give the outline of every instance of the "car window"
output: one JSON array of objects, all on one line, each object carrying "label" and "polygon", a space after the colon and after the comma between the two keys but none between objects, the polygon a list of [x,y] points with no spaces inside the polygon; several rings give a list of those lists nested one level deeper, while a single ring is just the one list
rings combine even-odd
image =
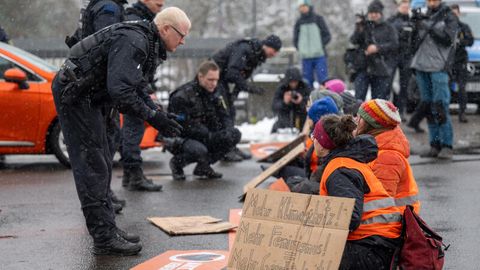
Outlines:
[{"label": "car window", "polygon": [[476,38],[480,38],[480,12],[472,12],[470,13],[464,12],[462,13],[461,14],[461,21],[469,25],[473,33],[473,36]]},{"label": "car window", "polygon": [[27,80],[30,81],[41,81],[41,78],[40,78],[31,72],[26,69],[7,59],[1,56],[0,57],[0,79],[3,80],[4,80],[4,75],[5,71],[11,68],[18,68],[25,72],[27,75]]}]

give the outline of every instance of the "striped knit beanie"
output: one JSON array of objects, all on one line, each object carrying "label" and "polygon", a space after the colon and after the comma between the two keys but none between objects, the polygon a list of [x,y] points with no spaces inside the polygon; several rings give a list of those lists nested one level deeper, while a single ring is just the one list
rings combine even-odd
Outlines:
[{"label": "striped knit beanie", "polygon": [[401,118],[398,109],[389,101],[381,99],[374,99],[365,102],[361,105],[359,109],[357,114],[373,127],[378,129],[381,128],[393,128],[401,123]]}]

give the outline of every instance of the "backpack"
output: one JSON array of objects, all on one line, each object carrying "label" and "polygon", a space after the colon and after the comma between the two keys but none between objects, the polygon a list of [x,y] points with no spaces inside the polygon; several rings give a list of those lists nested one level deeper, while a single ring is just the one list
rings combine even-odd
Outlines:
[{"label": "backpack", "polygon": [[398,263],[399,268],[403,270],[439,270],[443,268],[445,252],[450,247],[444,245],[442,237],[435,232],[413,211],[413,207],[409,204],[404,211],[402,235],[404,239],[404,242],[399,254]]}]

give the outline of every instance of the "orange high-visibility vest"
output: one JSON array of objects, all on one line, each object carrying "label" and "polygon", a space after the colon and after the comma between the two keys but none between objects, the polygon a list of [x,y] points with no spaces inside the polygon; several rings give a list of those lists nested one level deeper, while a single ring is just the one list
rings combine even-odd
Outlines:
[{"label": "orange high-visibility vest", "polygon": [[329,162],[325,169],[321,178],[320,187],[320,195],[328,196],[328,192],[326,188],[326,182],[329,176],[337,169],[343,167],[359,171],[363,176],[371,192],[364,194],[364,203],[360,226],[354,231],[349,233],[348,240],[359,240],[370,236],[377,235],[389,238],[396,238],[400,237],[402,224],[401,223],[402,213],[398,207],[396,207],[394,199],[388,195],[381,182],[376,177],[368,165],[349,158],[340,157],[342,158],[335,158]]},{"label": "orange high-visibility vest", "polygon": [[[318,157],[315,151],[313,151],[311,157],[309,167],[310,165],[310,170],[313,174],[318,168]],[[313,145],[313,141],[310,137],[306,136],[305,142],[306,148],[305,148],[307,152]]]},{"label": "orange high-visibility vest", "polygon": [[[400,157],[403,161],[407,170],[396,186],[396,190],[395,194],[390,194],[391,192],[388,191],[388,188],[385,188],[390,195],[395,199],[396,206],[400,208],[401,212],[403,213],[407,205],[413,205],[415,213],[419,214],[420,208],[420,202],[418,198],[418,187],[412,171],[411,167],[406,158],[402,155],[398,153],[397,157]],[[379,159],[377,159],[369,163],[369,167],[373,169],[376,161]],[[391,150],[380,150],[378,153],[378,157],[380,157],[382,153],[388,151],[393,151]],[[380,174],[377,178],[382,182],[382,177]],[[384,184],[384,188],[386,183],[381,183]]]}]

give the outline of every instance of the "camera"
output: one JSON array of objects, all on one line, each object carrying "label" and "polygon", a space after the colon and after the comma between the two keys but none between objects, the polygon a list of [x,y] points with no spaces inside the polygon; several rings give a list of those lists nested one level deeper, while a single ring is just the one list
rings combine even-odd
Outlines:
[{"label": "camera", "polygon": [[301,94],[294,90],[291,91],[292,99],[294,100],[298,100],[301,96]]},{"label": "camera", "polygon": [[411,17],[413,21],[418,21],[426,19],[428,19],[428,16],[422,12],[421,8],[414,8],[416,9],[412,9],[412,17]]}]

